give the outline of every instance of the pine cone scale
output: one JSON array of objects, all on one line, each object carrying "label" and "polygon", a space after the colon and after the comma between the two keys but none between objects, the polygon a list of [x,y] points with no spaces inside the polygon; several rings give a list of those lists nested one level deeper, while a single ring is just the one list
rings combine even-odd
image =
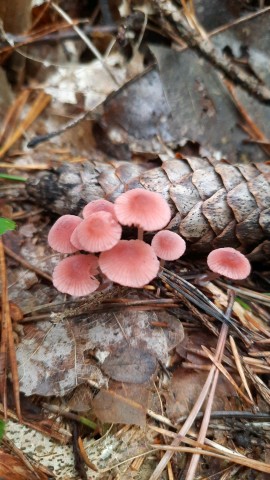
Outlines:
[{"label": "pine cone scale", "polygon": [[[36,202],[61,215],[67,213],[77,214],[85,204],[92,200],[103,197],[113,201],[125,190],[138,187],[147,189],[161,193],[170,203],[173,217],[169,227],[178,230],[191,244],[195,251],[209,251],[212,247],[231,246],[245,250],[256,249],[256,258],[259,258],[260,250],[264,253],[269,251],[270,231],[270,164],[266,163],[243,165],[232,165],[225,161],[218,162],[210,159],[195,157],[166,159],[161,166],[147,171],[144,165],[115,161],[108,163],[89,162],[82,165],[67,164],[52,172],[43,172],[28,182],[27,188],[29,195],[35,198]],[[50,192],[50,177],[53,190]]]}]

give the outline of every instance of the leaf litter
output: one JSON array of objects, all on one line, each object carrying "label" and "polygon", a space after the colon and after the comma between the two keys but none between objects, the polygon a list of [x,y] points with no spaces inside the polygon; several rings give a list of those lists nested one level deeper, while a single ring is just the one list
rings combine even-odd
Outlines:
[{"label": "leaf litter", "polygon": [[[268,354],[269,335],[268,331],[269,307],[267,302],[258,306],[256,296],[268,290],[268,264],[256,266],[252,281],[235,286],[241,299],[241,287],[250,289],[244,304],[235,304],[230,320],[241,335],[235,338],[235,346],[227,341],[223,364],[213,363],[219,324],[213,320],[224,318],[229,284],[205,285],[198,279],[197,287],[186,285],[182,294],[175,274],[190,277],[192,283],[205,269],[205,263],[190,256],[185,262],[170,266],[170,272],[136,297],[129,291],[106,291],[97,295],[96,301],[83,305],[77,301],[70,306],[64,296],[55,292],[50,283],[50,275],[57,260],[46,245],[46,235],[55,215],[42,211],[35,217],[24,188],[12,185],[2,178],[1,201],[4,217],[7,206],[12,205],[10,217],[18,222],[19,228],[4,235],[8,273],[8,295],[23,315],[10,311],[17,319],[13,325],[18,337],[17,357],[20,379],[20,389],[33,409],[33,394],[45,409],[45,417],[30,421],[31,428],[9,422],[5,433],[33,462],[37,474],[36,461],[54,469],[57,478],[78,479],[70,447],[43,442],[44,434],[67,441],[71,435],[64,422],[75,422],[86,425],[79,411],[97,425],[96,437],[84,430],[82,440],[73,431],[73,440],[81,454],[79,462],[88,464],[87,471],[91,478],[110,478],[111,469],[127,478],[163,478],[155,453],[168,438],[174,438],[179,425],[184,423],[201,393],[209,371],[220,369],[227,377],[219,375],[207,436],[201,446],[195,422],[189,437],[183,437],[186,447],[176,447],[178,451],[166,465],[170,480],[183,468],[187,452],[216,456],[215,462],[208,456],[207,465],[214,475],[231,465],[236,448],[243,456],[241,474],[248,474],[249,468],[269,472],[266,454],[255,447],[257,436],[264,447],[269,435],[256,426],[256,412],[244,412],[253,415],[247,444],[240,436],[246,432],[242,422],[231,424],[226,419],[230,412],[236,415],[251,407],[244,399],[245,387],[239,392],[231,382],[231,377],[240,385],[240,377],[252,391],[255,403],[265,413],[269,408],[269,390],[265,374],[269,373]],[[22,173],[37,178],[30,168],[43,163],[42,168],[62,166],[63,172],[78,163],[79,175],[83,175],[83,162],[95,158],[95,170],[100,160],[105,163],[99,172],[104,186],[107,172],[114,178],[109,161],[120,167],[116,176],[129,178],[129,169],[134,172],[130,186],[136,185],[141,166],[149,171],[144,184],[151,187],[160,159],[164,159],[166,174],[175,175],[175,169],[166,162],[176,151],[205,167],[203,157],[208,149],[218,159],[227,154],[234,160],[267,159],[268,138],[267,123],[268,107],[237,84],[228,87],[229,97],[218,69],[189,48],[185,48],[183,39],[164,27],[174,6],[166,2],[166,14],[153,2],[145,2],[146,22],[139,23],[143,50],[132,67],[124,53],[109,54],[106,60],[123,87],[114,86],[95,59],[83,70],[77,50],[75,63],[62,69],[53,66],[67,61],[60,48],[50,47],[52,65],[42,67],[34,82],[43,77],[39,86],[53,97],[53,103],[45,93],[26,95],[18,101],[17,108],[7,114],[13,120],[4,133],[3,159],[11,166],[8,175]],[[261,22],[267,22],[268,10],[243,18],[244,10],[232,13],[222,4],[227,20],[239,20],[210,35],[217,52],[225,51],[233,64],[243,63],[262,82],[267,82],[266,61],[268,40]],[[61,128],[65,119],[79,115],[105,100],[88,118],[52,141],[39,145],[31,155],[22,136],[25,132],[28,138]],[[203,35],[202,28],[196,24],[196,12],[204,28],[220,28],[220,23],[208,12],[213,8],[196,1],[183,9],[186,19]],[[78,187],[72,175],[67,177],[63,190],[73,195]],[[124,41],[132,50],[136,48],[136,32],[132,39],[124,35]],[[151,40],[151,27],[161,34],[157,47]],[[93,177],[88,177],[92,190],[83,192],[87,201],[93,193]],[[61,99],[54,86],[61,82],[65,87]],[[33,43],[28,53],[38,57],[41,53]],[[55,425],[57,433],[41,425],[46,422]],[[151,65],[154,52],[158,60],[159,70]],[[120,195],[116,181],[111,196]],[[247,458],[247,446],[252,445],[252,458]],[[57,205],[62,210],[66,204],[64,196]],[[216,410],[221,410],[222,421],[215,419]],[[128,83],[130,72],[140,73]],[[94,195],[102,196],[102,191],[95,186]],[[115,158],[131,163],[117,165]],[[220,454],[223,443],[229,451]],[[56,200],[45,197],[45,205]],[[164,190],[164,176],[158,187]],[[216,441],[209,447],[209,435]],[[248,56],[242,49],[248,43]],[[33,436],[34,428],[43,432]],[[30,479],[31,467],[25,465]],[[116,424],[107,430],[106,423]],[[21,411],[27,416],[24,403]],[[131,31],[134,24],[129,18]],[[192,444],[192,437],[199,440]]]},{"label": "leaf litter", "polygon": [[[157,359],[165,365],[168,359],[168,352],[171,348],[170,341],[162,330],[151,329],[150,322],[158,320],[158,316],[153,312],[125,313],[118,312],[117,314],[103,313],[102,316],[94,314],[82,320],[66,320],[54,324],[52,315],[52,322],[42,322],[24,327],[24,335],[17,350],[21,391],[28,395],[37,394],[47,396],[58,395],[63,396],[76,386],[88,380],[96,384],[97,388],[107,385],[108,378],[112,378],[121,382],[140,383],[149,382],[155,372]],[[181,324],[167,314],[168,320],[168,329],[172,329],[177,338],[176,343],[181,342],[183,335],[183,330]]]}]

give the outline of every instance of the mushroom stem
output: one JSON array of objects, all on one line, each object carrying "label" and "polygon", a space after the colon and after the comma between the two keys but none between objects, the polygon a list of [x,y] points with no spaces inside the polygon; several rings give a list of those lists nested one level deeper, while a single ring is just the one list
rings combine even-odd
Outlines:
[{"label": "mushroom stem", "polygon": [[164,266],[165,262],[165,260],[164,259],[160,259],[160,270],[162,270]]},{"label": "mushroom stem", "polygon": [[105,290],[109,290],[113,285],[113,282],[101,273],[101,282],[97,290],[95,291],[100,292]]},{"label": "mushroom stem", "polygon": [[138,240],[142,240],[143,242],[143,236],[144,232],[143,228],[142,228],[138,226],[138,231],[137,238]]}]

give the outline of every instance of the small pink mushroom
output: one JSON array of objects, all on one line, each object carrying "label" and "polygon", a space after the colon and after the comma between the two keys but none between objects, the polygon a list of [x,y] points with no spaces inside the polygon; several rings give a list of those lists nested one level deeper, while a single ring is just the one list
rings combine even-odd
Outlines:
[{"label": "small pink mushroom", "polygon": [[72,234],[70,238],[70,241],[72,244],[76,249],[77,250],[84,250],[81,244],[80,244],[77,232],[77,231],[76,227]]},{"label": "small pink mushroom", "polygon": [[105,199],[99,199],[91,202],[86,205],[83,209],[82,214],[83,218],[87,218],[92,214],[101,211],[105,211],[109,212],[113,216],[116,221],[117,219],[115,213],[114,204]]},{"label": "small pink mushroom", "polygon": [[117,245],[110,250],[102,253],[99,258],[99,263],[101,271],[112,281],[124,286],[139,288],[147,284],[157,276],[159,268],[159,262],[152,247],[141,240],[121,240]]},{"label": "small pink mushroom", "polygon": [[151,244],[157,256],[163,260],[170,261],[176,260],[181,257],[184,253],[186,249],[186,244],[184,240],[181,236],[176,233],[172,232],[168,230],[162,230],[155,235],[152,240]]},{"label": "small pink mushroom", "polygon": [[235,249],[230,247],[220,248],[214,250],[209,254],[207,258],[207,262],[209,269],[214,272],[234,280],[241,280],[246,278],[250,274],[251,268],[250,262],[248,260],[244,255]]},{"label": "small pink mushroom", "polygon": [[115,210],[117,218],[121,224],[130,226],[134,225],[146,231],[153,231],[158,230],[166,226],[169,222],[171,217],[171,213],[169,205],[163,197],[163,196],[158,193],[148,191],[137,187],[136,189],[130,190],[120,195],[115,202]]},{"label": "small pink mushroom", "polygon": [[69,294],[78,297],[87,295],[98,289],[99,281],[95,278],[93,276],[98,273],[98,258],[91,254],[85,255],[81,254],[77,254],[66,258],[59,263],[55,268],[52,275],[54,287],[61,292]]},{"label": "small pink mushroom", "polygon": [[63,215],[56,221],[50,230],[48,236],[48,242],[51,247],[58,252],[63,253],[73,253],[79,249],[71,243],[70,239],[72,234],[75,229],[82,221],[80,217],[73,215]]},{"label": "small pink mushroom", "polygon": [[122,229],[120,225],[109,212],[104,211],[100,211],[92,214],[81,222],[73,233],[71,240],[76,244],[80,244],[83,250],[91,252],[99,252],[111,249],[115,245],[117,244],[121,237]]}]

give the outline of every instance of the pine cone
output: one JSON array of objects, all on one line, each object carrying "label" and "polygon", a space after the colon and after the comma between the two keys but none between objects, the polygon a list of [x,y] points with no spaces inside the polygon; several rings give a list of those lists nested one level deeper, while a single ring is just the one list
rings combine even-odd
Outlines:
[{"label": "pine cone", "polygon": [[166,160],[160,167],[147,170],[144,166],[125,162],[113,161],[109,163],[92,162],[81,165],[65,164],[53,172],[43,172],[28,181],[27,188],[29,195],[46,208],[61,215],[68,213],[78,214],[84,205],[90,201],[104,197],[113,201],[124,191],[131,188],[141,187],[161,193],[171,205],[173,217],[168,228],[176,230],[185,238],[196,251],[206,252],[215,247],[230,246],[249,252],[253,251],[253,259],[270,252],[270,165],[264,163],[231,165],[225,161],[217,162],[196,157],[187,157],[183,159]]}]

